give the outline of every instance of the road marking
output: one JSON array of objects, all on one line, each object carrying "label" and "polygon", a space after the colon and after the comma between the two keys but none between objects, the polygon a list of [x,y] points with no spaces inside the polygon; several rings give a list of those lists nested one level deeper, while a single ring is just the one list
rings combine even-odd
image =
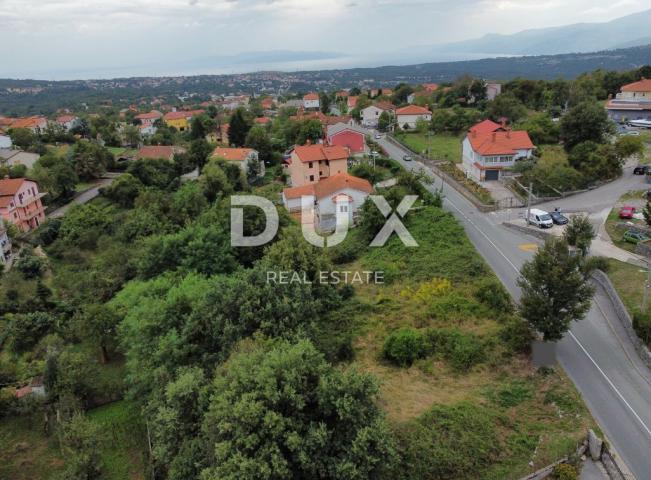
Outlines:
[{"label": "road marking", "polygon": [[528,252],[534,252],[538,250],[538,245],[534,243],[524,243],[526,244],[522,244],[518,245],[518,248],[523,251]]},{"label": "road marking", "polygon": [[[616,394],[630,411],[650,437],[651,435],[651,430],[628,402],[610,379],[593,358],[573,333],[574,332],[568,331],[569,335],[576,343],[596,368]],[[467,220],[471,225],[477,229],[481,235],[485,237],[488,241],[496,250],[519,275],[521,271],[515,266],[495,243],[488,237],[486,233],[473,222],[451,201],[446,196],[445,200]]]}]

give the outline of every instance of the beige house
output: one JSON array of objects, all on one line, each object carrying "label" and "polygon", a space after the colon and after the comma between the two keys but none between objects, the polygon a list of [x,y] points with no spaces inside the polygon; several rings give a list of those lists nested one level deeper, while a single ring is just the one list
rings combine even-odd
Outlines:
[{"label": "beige house", "polygon": [[348,164],[348,160],[350,153],[347,148],[339,146],[326,146],[318,144],[316,145],[296,146],[293,150],[290,157],[286,162],[288,172],[290,176],[291,186],[296,187],[317,183],[321,180],[336,174],[347,173]]},{"label": "beige house", "polygon": [[265,163],[259,160],[258,152],[256,150],[248,148],[238,148],[216,147],[210,158],[220,158],[226,160],[227,162],[236,164],[241,167],[244,172],[248,175],[249,173],[249,166],[254,163],[258,163],[258,176],[264,176],[265,172]]}]

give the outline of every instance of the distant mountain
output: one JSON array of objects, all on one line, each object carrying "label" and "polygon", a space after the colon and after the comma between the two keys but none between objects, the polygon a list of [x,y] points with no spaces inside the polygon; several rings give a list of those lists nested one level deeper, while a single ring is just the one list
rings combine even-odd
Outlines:
[{"label": "distant mountain", "polygon": [[429,52],[433,54],[443,51],[450,53],[479,53],[497,55],[542,55],[583,52],[590,52],[650,44],[649,27],[651,23],[651,10],[647,10],[610,21],[606,23],[582,23],[550,28],[526,30],[512,35],[489,34],[478,39],[462,41],[429,47]]}]

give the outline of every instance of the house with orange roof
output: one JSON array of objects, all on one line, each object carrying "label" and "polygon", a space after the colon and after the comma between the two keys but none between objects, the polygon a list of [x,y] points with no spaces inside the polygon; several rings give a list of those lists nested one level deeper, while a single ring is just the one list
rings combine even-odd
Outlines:
[{"label": "house with orange roof", "polygon": [[290,213],[302,213],[302,205],[313,207],[314,218],[301,218],[302,222],[310,223],[314,222],[316,229],[322,231],[329,231],[334,230],[337,224],[344,221],[351,225],[355,223],[359,210],[367,198],[373,191],[372,185],[365,179],[353,176],[345,172],[335,174],[316,183],[284,189],[282,195],[283,203]]},{"label": "house with orange roof", "polygon": [[66,132],[69,132],[76,127],[81,124],[81,120],[76,115],[68,114],[58,116],[55,120],[55,123],[60,126],[64,128]]},{"label": "house with orange roof", "polygon": [[266,117],[258,117],[254,119],[254,123],[260,125],[266,125],[270,124],[271,120],[270,118]]},{"label": "house with orange roof", "polygon": [[182,153],[186,150],[180,147],[170,146],[144,146],[139,149],[136,155],[136,159],[164,159],[169,161],[173,161],[175,154]]},{"label": "house with orange roof", "polygon": [[493,131],[486,131],[486,125],[483,121],[484,129],[471,128],[463,143],[462,165],[467,174],[477,182],[499,180],[501,176],[519,160],[532,158],[535,147],[526,131],[513,131],[500,128]]},{"label": "house with orange roof", "polygon": [[306,146],[295,146],[286,162],[292,188],[307,185],[314,184],[333,175],[341,173],[347,173],[350,153],[347,148],[340,146],[327,146],[320,144],[307,144]]},{"label": "house with orange roof", "polygon": [[159,111],[155,110],[149,111],[151,112],[143,113],[139,114],[134,117],[137,120],[139,120],[141,125],[151,125],[153,126],[156,121],[163,118],[163,114]]},{"label": "house with orange roof", "polygon": [[259,160],[259,156],[256,150],[249,148],[238,148],[218,147],[211,153],[211,159],[216,159],[218,158],[237,165],[248,175],[249,175],[253,166],[257,166],[256,170],[259,177],[264,176],[265,172],[265,168],[264,163]]},{"label": "house with orange roof", "polygon": [[498,131],[506,131],[506,127],[505,124],[500,124],[493,121],[489,119],[487,119],[471,127],[469,130],[470,133],[478,133],[482,134],[495,132]]},{"label": "house with orange roof", "polygon": [[39,192],[38,183],[24,178],[19,178],[11,179],[6,177],[0,181],[0,216],[4,221],[16,225],[21,232],[27,232],[36,228],[43,222],[45,218],[44,207],[41,200],[46,194]]},{"label": "house with orange roof", "polygon": [[320,107],[320,103],[319,94],[312,92],[310,92],[303,97],[303,107],[307,110],[318,110]]},{"label": "house with orange roof", "polygon": [[396,110],[396,119],[398,127],[405,129],[414,129],[419,121],[423,121],[430,122],[432,117],[432,112],[426,108],[415,105],[408,105],[410,106],[403,107]]},{"label": "house with orange roof", "polygon": [[262,99],[260,103],[263,110],[268,111],[273,110],[275,107],[275,102],[273,98],[269,97]]},{"label": "house with orange roof", "polygon": [[10,126],[10,129],[18,129],[22,128],[27,129],[37,134],[44,130],[47,126],[48,121],[46,117],[40,116],[31,116],[33,117],[20,118],[13,120]]},{"label": "house with orange roof", "polygon": [[638,120],[647,121],[651,122],[651,80],[643,78],[639,81],[625,85],[621,88],[621,92],[617,94],[615,98],[609,98],[606,104],[606,108],[611,119],[618,122],[626,122]]}]

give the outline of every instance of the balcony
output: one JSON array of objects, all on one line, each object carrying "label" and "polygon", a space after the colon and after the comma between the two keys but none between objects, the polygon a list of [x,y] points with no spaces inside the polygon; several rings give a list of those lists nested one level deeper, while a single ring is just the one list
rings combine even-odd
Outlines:
[{"label": "balcony", "polygon": [[24,208],[30,205],[36,201],[44,197],[44,196],[48,193],[44,192],[42,193],[38,193],[37,195],[26,198],[25,199],[24,197],[22,202],[16,202],[16,207],[20,207]]},{"label": "balcony", "polygon": [[42,206],[38,208],[27,212],[23,211],[21,214],[19,211],[19,219],[23,221],[28,221],[37,216],[45,211],[45,208],[46,207]]}]

